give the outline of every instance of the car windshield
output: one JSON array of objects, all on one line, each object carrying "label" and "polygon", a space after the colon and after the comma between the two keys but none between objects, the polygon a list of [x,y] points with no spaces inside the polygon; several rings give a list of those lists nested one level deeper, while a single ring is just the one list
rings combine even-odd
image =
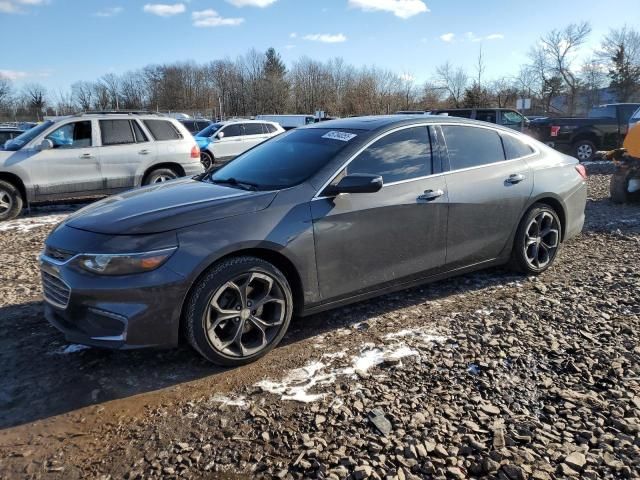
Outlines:
[{"label": "car windshield", "polygon": [[358,131],[311,128],[294,130],[265,142],[241,155],[215,172],[205,177],[204,181],[234,185],[249,185],[258,190],[270,190],[287,188],[304,182],[330,161],[358,135]]},{"label": "car windshield", "polygon": [[30,129],[13,139],[7,142],[4,147],[5,150],[14,151],[18,151],[25,145],[41,133],[50,127],[54,122],[50,121],[46,121],[39,125]]},{"label": "car windshield", "polygon": [[213,123],[202,130],[196,134],[196,136],[203,137],[212,137],[223,125],[219,123]]}]

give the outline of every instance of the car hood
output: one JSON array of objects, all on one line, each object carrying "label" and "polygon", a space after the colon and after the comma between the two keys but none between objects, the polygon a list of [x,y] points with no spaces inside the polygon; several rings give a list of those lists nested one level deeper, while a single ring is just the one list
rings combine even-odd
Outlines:
[{"label": "car hood", "polygon": [[74,228],[98,233],[127,235],[160,233],[214,220],[260,211],[269,206],[278,192],[259,192],[249,191],[187,179],[180,179],[158,185],[143,188],[110,197],[85,207],[68,218],[65,224]]}]

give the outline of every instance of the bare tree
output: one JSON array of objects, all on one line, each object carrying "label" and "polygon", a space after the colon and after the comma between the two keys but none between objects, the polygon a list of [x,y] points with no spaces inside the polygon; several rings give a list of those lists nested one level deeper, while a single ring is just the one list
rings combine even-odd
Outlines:
[{"label": "bare tree", "polygon": [[92,109],[93,103],[93,86],[90,82],[82,81],[78,81],[71,85],[72,98],[73,98],[75,102],[82,111],[88,111]]},{"label": "bare tree", "polygon": [[119,93],[120,81],[117,75],[113,73],[108,73],[102,77],[100,81],[103,83],[106,88],[111,100],[111,107],[119,111]]},{"label": "bare tree", "polygon": [[12,84],[10,79],[0,75],[0,107],[7,103],[12,93]]},{"label": "bare tree", "polygon": [[28,107],[30,114],[39,121],[42,119],[42,115],[46,104],[46,90],[42,85],[35,83],[29,83],[23,87],[23,96],[25,97],[25,101]]},{"label": "bare tree", "polygon": [[436,78],[441,87],[446,90],[452,103],[453,103],[456,108],[459,108],[462,102],[465,90],[469,81],[469,77],[463,68],[460,67],[456,68],[449,62],[446,63],[436,68]]},{"label": "bare tree", "polygon": [[560,77],[563,81],[567,89],[568,98],[567,100],[568,114],[573,115],[580,82],[579,77],[575,74],[573,66],[578,48],[584,44],[592,29],[588,22],[582,22],[569,25],[562,29],[554,29],[540,38],[540,46],[532,52],[534,59],[538,64],[538,68],[543,66],[555,76]]},{"label": "bare tree", "polygon": [[583,64],[580,71],[580,78],[583,88],[585,100],[584,110],[587,110],[592,107],[601,103],[601,89],[606,86],[607,80],[607,76],[604,65],[596,58],[585,61]]}]

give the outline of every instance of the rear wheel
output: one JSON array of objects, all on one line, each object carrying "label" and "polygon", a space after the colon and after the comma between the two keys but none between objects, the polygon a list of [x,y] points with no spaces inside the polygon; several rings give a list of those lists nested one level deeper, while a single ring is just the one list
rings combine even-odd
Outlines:
[{"label": "rear wheel", "polygon": [[573,144],[573,148],[574,156],[581,162],[588,161],[593,159],[595,155],[597,150],[595,145],[592,141],[584,139],[586,140],[579,140]]},{"label": "rear wheel", "polygon": [[196,285],[187,304],[184,319],[187,338],[192,347],[208,360],[216,364],[226,366],[237,366],[249,363],[265,355],[279,343],[287,331],[293,313],[293,301],[290,287],[285,277],[275,266],[261,259],[253,257],[239,257],[226,260],[213,267]]},{"label": "rear wheel", "polygon": [[561,224],[558,216],[552,208],[545,204],[537,203],[532,206],[522,220],[517,230],[512,253],[511,266],[516,270],[524,273],[535,274],[541,273],[551,266],[559,249],[561,240]]},{"label": "rear wheel", "polygon": [[207,172],[212,167],[214,163],[214,160],[211,154],[207,152],[203,151],[201,151],[201,157],[200,155],[201,162]]},{"label": "rear wheel", "polygon": [[169,168],[161,168],[151,171],[144,179],[141,185],[150,185],[154,184],[161,183],[178,178],[179,175],[173,170]]},{"label": "rear wheel", "polygon": [[13,219],[19,215],[23,207],[23,199],[18,189],[12,184],[6,181],[0,180],[0,221]]}]

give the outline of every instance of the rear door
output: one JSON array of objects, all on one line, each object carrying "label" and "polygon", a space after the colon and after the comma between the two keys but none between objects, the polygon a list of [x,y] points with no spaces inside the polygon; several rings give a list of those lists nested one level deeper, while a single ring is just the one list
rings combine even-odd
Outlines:
[{"label": "rear door", "polygon": [[79,120],[65,123],[46,136],[54,144],[52,149],[40,151],[35,151],[28,161],[28,167],[35,189],[35,201],[41,201],[99,195],[104,193],[104,184],[99,162],[100,156],[99,150],[96,146],[97,140],[96,122],[91,120]]},{"label": "rear door", "polygon": [[255,123],[243,123],[244,133],[244,139],[245,149],[244,151],[263,142],[267,137],[262,123]]},{"label": "rear door", "polygon": [[[457,268],[497,258],[507,246],[508,239],[517,225],[533,189],[533,179],[524,154],[533,154],[534,150],[525,143],[517,158],[507,159],[500,134],[494,128],[452,124],[439,127],[446,146],[449,173],[445,174],[449,198],[449,215],[447,245],[447,268]],[[502,134],[510,140],[509,134]]]},{"label": "rear door", "polygon": [[154,153],[155,164],[166,163],[176,163],[181,164],[189,160],[191,148],[196,142],[184,142],[185,137],[182,132],[178,129],[173,120],[151,119],[145,119],[142,122],[150,134],[153,141]]},{"label": "rear door", "polygon": [[152,164],[156,159],[156,149],[154,143],[148,138],[148,134],[144,132],[137,120],[133,119],[99,119],[101,145],[100,150],[100,159],[101,167],[109,194],[136,187],[136,174],[143,166]]},{"label": "rear door", "polygon": [[335,299],[425,276],[441,267],[445,260],[447,217],[447,197],[444,176],[434,172],[433,159],[429,130],[425,125],[400,129],[384,135],[358,154],[334,179],[334,183],[347,174],[360,173],[382,175],[385,187],[375,193],[349,194],[316,198],[311,203],[319,285],[323,300]]}]

